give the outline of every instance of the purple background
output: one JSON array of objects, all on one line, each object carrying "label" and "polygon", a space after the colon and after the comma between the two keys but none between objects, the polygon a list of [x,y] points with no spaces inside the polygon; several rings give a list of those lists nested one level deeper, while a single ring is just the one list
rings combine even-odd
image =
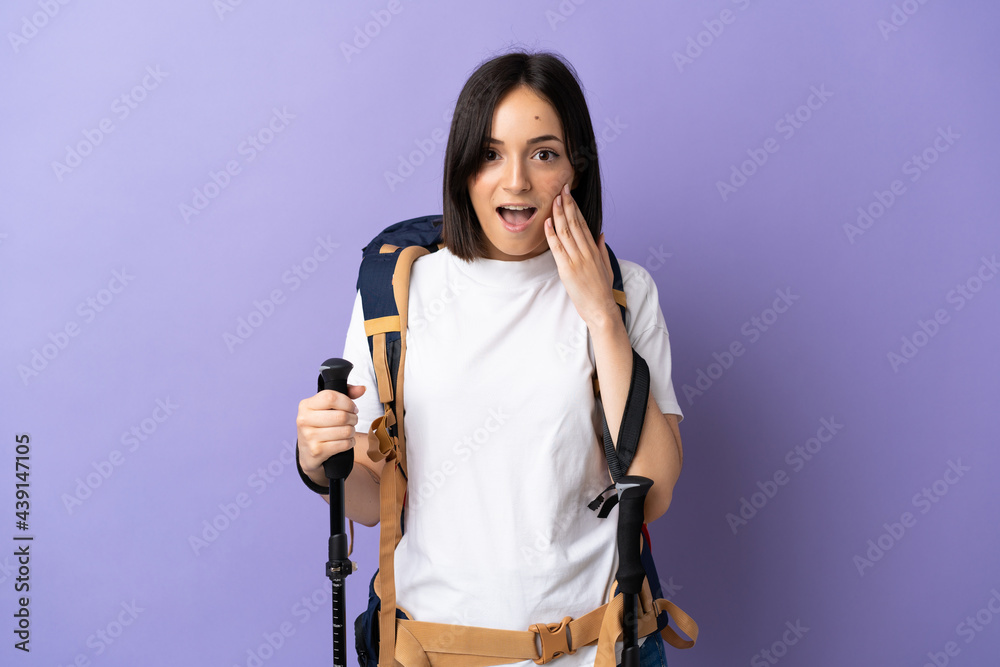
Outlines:
[{"label": "purple background", "polygon": [[[996,4],[982,1],[710,2],[411,2],[332,3],[220,2],[72,2],[15,0],[0,8],[2,31],[0,280],[2,284],[3,541],[13,544],[13,436],[31,434],[32,652],[14,651],[12,546],[1,547],[3,664],[68,665],[81,656],[95,665],[247,665],[268,634],[293,629],[263,665],[328,664],[330,606],[323,595],[327,507],[304,488],[282,452],[294,442],[297,401],[313,393],[318,362],[341,353],[362,246],[387,223],[440,210],[442,137],[462,84],[479,62],[513,44],[559,51],[576,65],[602,145],[607,239],[618,255],[647,266],[656,281],[673,344],[674,382],[683,408],[686,463],[671,510],[651,527],[661,575],[673,599],[700,622],[702,637],[695,650],[669,653],[673,666],[764,665],[766,649],[795,665],[922,665],[955,641],[949,665],[993,665],[1000,651],[1000,621],[986,605],[999,586],[996,417],[1000,283],[983,262],[999,252]],[[359,527],[349,605],[351,619],[360,611],[376,559],[377,530]],[[786,455],[815,436],[823,418],[843,426],[799,471]],[[725,199],[716,185],[766,145],[778,149]],[[845,227],[893,187],[901,193],[868,229],[850,239]],[[114,128],[67,174],[54,168],[103,121]],[[239,170],[196,215],[181,214],[231,160]],[[257,303],[271,314],[239,345],[225,342]],[[339,246],[300,283],[290,276],[321,244]],[[114,470],[78,504],[65,503],[96,469]],[[744,499],[768,502],[734,531],[729,523]],[[938,485],[934,504],[914,497],[944,478],[950,462],[969,469]],[[905,163],[926,150],[935,161],[914,183]],[[860,573],[857,561],[880,539],[892,548]],[[213,521],[226,527],[196,552],[189,540]],[[780,289],[797,297],[785,313],[767,313]],[[905,337],[920,345],[912,359],[893,365]],[[794,645],[783,644],[787,622],[810,628]],[[219,517],[241,494],[250,502],[233,521]],[[898,540],[885,531],[906,512],[914,519]],[[701,395],[684,396],[702,372],[715,377]],[[115,626],[124,604],[141,609],[130,626]],[[258,133],[268,144],[251,159],[243,141]],[[943,309],[935,336],[913,335]],[[802,121],[792,135],[779,120],[797,113]],[[957,285],[979,290],[959,308]],[[300,602],[314,592],[322,603],[314,613]],[[833,95],[805,108],[814,88]],[[145,423],[144,441],[121,440]],[[385,174],[402,169],[406,177],[390,187]],[[123,630],[110,644],[96,633]]]}]

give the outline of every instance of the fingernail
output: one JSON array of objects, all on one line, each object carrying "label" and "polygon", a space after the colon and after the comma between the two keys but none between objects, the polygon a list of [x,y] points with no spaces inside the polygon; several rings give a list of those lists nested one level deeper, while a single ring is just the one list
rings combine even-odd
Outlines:
[{"label": "fingernail", "polygon": [[569,185],[568,183],[563,185],[563,191],[567,194],[569,194],[570,190],[569,189]]},{"label": "fingernail", "polygon": [[557,195],[556,200],[556,205],[558,206],[562,206],[562,195]]},{"label": "fingernail", "polygon": [[354,407],[354,413],[356,413],[356,415],[359,411],[359,409],[356,404]]}]

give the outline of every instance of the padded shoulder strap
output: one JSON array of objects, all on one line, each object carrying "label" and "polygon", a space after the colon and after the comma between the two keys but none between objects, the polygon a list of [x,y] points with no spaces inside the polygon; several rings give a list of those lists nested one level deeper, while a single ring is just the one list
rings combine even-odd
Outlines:
[{"label": "padded shoulder strap", "polygon": [[[408,247],[419,246],[425,249],[421,254],[441,249],[441,215],[430,215],[399,222],[384,229],[364,249],[357,285],[361,295],[369,347],[376,373],[380,403],[393,404],[399,368],[401,341],[400,315],[393,283],[397,270],[405,277],[405,292],[408,293],[409,266],[419,255],[412,252],[402,253]],[[405,257],[405,267],[399,266],[400,257]]]}]

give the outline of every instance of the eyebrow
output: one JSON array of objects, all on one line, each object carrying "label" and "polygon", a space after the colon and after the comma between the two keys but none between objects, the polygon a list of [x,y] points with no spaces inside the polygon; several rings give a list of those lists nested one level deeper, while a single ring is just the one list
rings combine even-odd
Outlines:
[{"label": "eyebrow", "polygon": [[[553,135],[549,134],[532,138],[527,141],[528,146],[546,141],[555,141],[561,143],[563,143],[562,139]],[[504,145],[503,141],[491,137],[487,137],[487,143],[500,145]]]}]

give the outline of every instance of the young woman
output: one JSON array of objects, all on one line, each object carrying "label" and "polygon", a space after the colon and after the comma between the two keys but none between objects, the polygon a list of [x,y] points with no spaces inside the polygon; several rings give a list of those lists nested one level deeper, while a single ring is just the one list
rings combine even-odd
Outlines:
[{"label": "young woman", "polygon": [[[639,264],[621,260],[628,322],[626,327],[612,293],[611,266],[603,238],[600,173],[594,134],[586,102],[573,69],[557,55],[516,52],[488,60],[471,75],[458,100],[445,155],[443,249],[419,258],[412,265],[404,371],[407,468],[405,531],[395,551],[396,604],[416,620],[512,630],[583,615],[607,602],[616,571],[617,510],[602,520],[586,505],[611,483],[602,446],[601,404],[616,438],[630,386],[633,347],[649,365],[651,384],[641,439],[629,473],[655,480],[645,504],[645,522],[652,522],[668,508],[683,458],[677,425],[682,417],[672,385],[669,338],[652,278]],[[299,454],[303,471],[324,486],[323,460],[354,447],[356,465],[346,483],[348,517],[371,527],[379,521],[379,482],[384,462],[372,463],[368,456],[367,426],[384,412],[378,400],[359,294],[348,330],[343,356],[354,364],[347,396],[326,390],[300,402],[297,421]],[[662,641],[655,633],[643,645],[643,665],[665,665]],[[596,646],[555,659],[559,667],[594,664]],[[602,402],[595,400],[592,377],[596,369]]]}]

